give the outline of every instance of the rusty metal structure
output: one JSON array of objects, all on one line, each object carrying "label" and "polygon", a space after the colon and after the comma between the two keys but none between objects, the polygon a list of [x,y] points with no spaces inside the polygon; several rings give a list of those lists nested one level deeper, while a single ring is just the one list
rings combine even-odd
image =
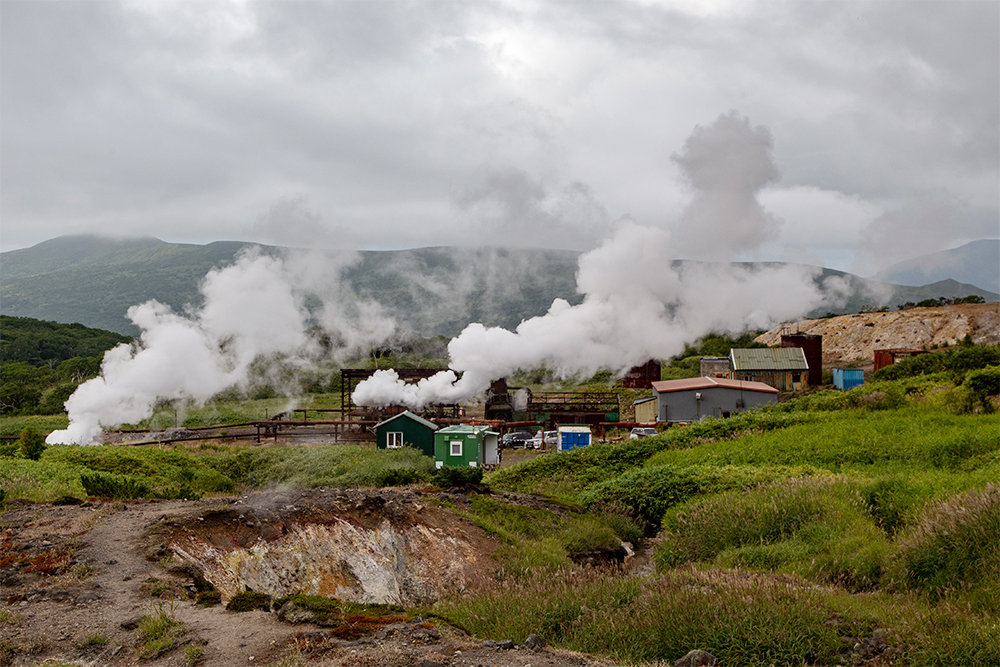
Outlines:
[{"label": "rusty metal structure", "polygon": [[808,385],[814,387],[822,385],[822,335],[810,334],[795,332],[797,333],[781,333],[781,348],[788,348],[798,347],[803,349],[808,366]]},{"label": "rusty metal structure", "polygon": [[527,388],[509,386],[504,378],[493,382],[486,396],[486,420],[507,421],[508,425],[519,424],[542,424],[546,430],[553,430],[557,424],[588,424],[595,428],[603,422],[617,422],[620,413],[619,396],[613,392],[533,392]]},{"label": "rusty metal structure", "polygon": [[652,382],[659,381],[661,376],[661,362],[655,360],[651,360],[643,364],[632,368],[621,378],[622,388],[640,389],[651,388]]},{"label": "rusty metal structure", "polygon": [[877,371],[898,361],[915,356],[929,353],[925,350],[908,348],[894,348],[890,349],[882,349],[874,350],[874,371]]}]

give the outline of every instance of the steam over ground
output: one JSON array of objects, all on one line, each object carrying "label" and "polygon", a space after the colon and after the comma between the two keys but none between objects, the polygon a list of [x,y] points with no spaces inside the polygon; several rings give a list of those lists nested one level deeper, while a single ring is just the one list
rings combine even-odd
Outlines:
[{"label": "steam over ground", "polygon": [[[668,358],[708,332],[765,328],[775,322],[799,317],[839,291],[828,279],[822,290],[813,282],[817,270],[793,265],[759,266],[690,262],[672,265],[673,258],[715,260],[752,259],[761,244],[775,237],[780,223],[761,206],[756,195],[777,177],[770,132],[731,112],[706,127],[696,127],[675,159],[692,187],[692,200],[674,231],[638,224],[626,216],[614,224],[610,238],[578,260],[577,289],[585,298],[578,306],[556,298],[546,314],[523,321],[514,331],[472,323],[449,344],[450,369],[412,386],[401,382],[394,371],[380,371],[357,387],[352,399],[359,405],[380,406],[399,404],[418,409],[432,402],[458,402],[483,392],[493,379],[544,366],[564,377],[592,374],[602,368],[620,372],[647,360]],[[339,279],[350,258],[313,253],[282,259],[249,251],[230,266],[209,272],[203,283],[204,306],[181,315],[154,301],[132,307],[128,315],[144,332],[136,346],[120,346],[106,354],[101,376],[83,384],[66,403],[71,426],[48,436],[48,443],[91,443],[104,428],[148,418],[158,400],[187,399],[202,403],[224,389],[248,384],[252,369],[311,364],[320,355],[314,338],[305,333],[311,315],[336,343],[338,352],[348,356],[387,339],[395,327],[376,304],[357,300]],[[321,304],[306,312],[306,298]]]},{"label": "steam over ground", "polygon": [[[279,386],[288,367],[306,367],[330,351],[321,349],[316,337],[307,335],[309,320],[315,320],[336,346],[335,355],[348,356],[389,337],[395,327],[376,304],[355,299],[338,278],[351,256],[292,250],[287,258],[271,257],[254,248],[241,253],[232,265],[208,272],[201,286],[204,304],[182,315],[153,300],[130,308],[127,316],[144,331],[136,345],[123,344],[105,353],[100,376],[82,384],[66,403],[70,421],[69,428],[50,433],[47,443],[91,444],[103,428],[137,422],[151,415],[158,401],[181,399],[202,403],[227,388],[251,386],[253,379],[262,377]],[[319,303],[306,310],[307,298]]]},{"label": "steam over ground", "polygon": [[[766,328],[775,322],[795,318],[819,306],[825,298],[841,293],[841,284],[824,284],[822,291],[813,280],[819,270],[791,265],[754,267],[729,264],[730,260],[752,258],[761,245],[775,236],[780,223],[759,204],[757,193],[779,175],[771,153],[772,139],[766,127],[752,127],[748,120],[731,111],[707,127],[696,127],[680,153],[673,156],[692,187],[693,197],[673,234],[657,227],[642,226],[625,217],[617,223],[609,240],[580,258],[576,286],[586,297],[577,307],[557,298],[545,315],[523,321],[514,331],[472,323],[449,344],[450,368],[463,373],[460,379],[451,370],[407,386],[393,370],[379,371],[356,388],[353,398],[356,404],[381,407],[395,403],[418,409],[430,403],[460,401],[485,391],[491,381],[518,371],[546,366],[563,377],[588,376],[603,368],[621,373],[650,359],[665,359],[681,352],[685,344],[712,332]],[[673,267],[669,259],[676,258],[723,260],[725,264],[688,262]]]}]

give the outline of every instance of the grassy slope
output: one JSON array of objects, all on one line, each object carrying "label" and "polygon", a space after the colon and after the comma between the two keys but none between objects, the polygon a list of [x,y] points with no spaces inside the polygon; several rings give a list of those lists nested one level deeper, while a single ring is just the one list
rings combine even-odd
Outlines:
[{"label": "grassy slope", "polygon": [[[1000,664],[1000,567],[1000,495],[990,483],[1000,479],[1000,415],[955,413],[947,376],[930,376],[809,398],[777,409],[670,430],[662,436],[618,445],[596,445],[575,453],[549,454],[487,476],[496,488],[556,495],[570,508],[560,515],[522,508],[495,497],[478,498],[463,512],[510,545],[500,592],[481,592],[439,602],[438,610],[482,637],[505,638],[538,632],[557,645],[634,660],[674,660],[695,645],[707,649],[730,665],[777,664],[839,664],[853,644],[869,637],[876,628],[889,628],[888,645],[900,649],[894,664]],[[39,462],[0,457],[0,478],[9,495],[46,500],[65,493],[82,497],[81,470],[146,479],[155,470],[167,491],[187,485],[200,493],[267,486],[376,485],[400,478],[392,470],[429,467],[429,461],[348,447],[148,449],[50,447]],[[579,570],[567,558],[609,540],[608,529],[594,514],[663,529],[656,555],[658,573],[647,578]],[[573,503],[590,506],[590,515],[573,508]]]},{"label": "grassy slope", "polygon": [[[528,628],[543,627],[561,645],[631,660],[674,660],[694,645],[705,648],[729,665],[838,663],[846,659],[844,636],[862,640],[879,627],[889,628],[888,645],[899,648],[894,664],[1000,664],[1000,526],[1000,414],[953,414],[944,375],[815,397],[777,410],[671,430],[659,438],[544,457],[491,475],[488,481],[501,488],[554,495],[604,511],[620,512],[654,529],[664,525],[656,555],[660,574],[645,581],[619,576],[582,577],[566,572],[510,579],[501,592],[443,604],[445,610],[482,636],[516,636]],[[636,644],[635,636],[657,639]]]}]

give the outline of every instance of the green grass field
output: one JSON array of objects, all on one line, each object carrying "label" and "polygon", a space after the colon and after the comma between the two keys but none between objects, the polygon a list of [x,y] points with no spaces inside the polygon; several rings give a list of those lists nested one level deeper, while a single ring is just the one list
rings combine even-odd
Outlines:
[{"label": "green grass field", "polygon": [[[881,653],[864,658],[885,665],[1000,665],[1000,413],[986,409],[953,372],[937,372],[868,385],[849,392],[824,391],[749,414],[669,429],[658,437],[615,444],[600,444],[570,453],[548,453],[487,474],[483,481],[496,490],[544,495],[560,508],[558,512],[521,506],[499,495],[472,495],[468,504],[452,508],[497,537],[503,545],[496,589],[470,591],[438,601],[432,610],[484,639],[521,638],[534,631],[554,645],[613,657],[626,662],[673,661],[695,646],[712,652],[726,665],[838,665],[862,659],[852,650],[882,628]],[[6,497],[46,501],[67,497],[200,497],[270,488],[375,487],[432,480],[432,461],[413,450],[381,451],[350,445],[270,446],[48,447],[37,462],[20,457],[12,444],[0,455],[0,480]],[[283,398],[209,405],[182,415],[185,426],[258,419],[289,406]],[[620,537],[644,548],[655,568],[641,577],[628,571],[578,566],[582,556],[613,551]],[[63,417],[2,417],[0,430],[16,434],[28,422],[45,431],[66,425]],[[148,422],[173,425],[173,409],[164,409]],[[340,395],[320,395],[311,405],[332,406]]]}]

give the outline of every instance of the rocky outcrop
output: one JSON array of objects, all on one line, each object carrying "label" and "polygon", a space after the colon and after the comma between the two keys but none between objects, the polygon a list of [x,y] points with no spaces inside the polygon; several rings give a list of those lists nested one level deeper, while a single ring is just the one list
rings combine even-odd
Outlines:
[{"label": "rocky outcrop", "polygon": [[1000,303],[983,304],[963,304],[930,308],[915,308],[899,311],[854,314],[822,319],[786,323],[759,336],[756,341],[770,346],[780,345],[782,333],[798,332],[823,336],[823,353],[824,365],[836,363],[873,360],[875,349],[900,348],[912,348],[921,349],[955,345],[968,336],[977,344],[1000,344]]},{"label": "rocky outcrop", "polygon": [[[175,523],[167,542],[172,553],[197,568],[226,601],[241,591],[249,590],[278,597],[300,594],[317,595],[353,602],[412,605],[431,601],[452,590],[464,588],[492,571],[493,541],[478,528],[437,507],[425,505],[415,496],[402,491],[382,493],[303,493],[296,504],[276,504],[254,509],[236,505]],[[308,496],[315,505],[306,510]]]}]

